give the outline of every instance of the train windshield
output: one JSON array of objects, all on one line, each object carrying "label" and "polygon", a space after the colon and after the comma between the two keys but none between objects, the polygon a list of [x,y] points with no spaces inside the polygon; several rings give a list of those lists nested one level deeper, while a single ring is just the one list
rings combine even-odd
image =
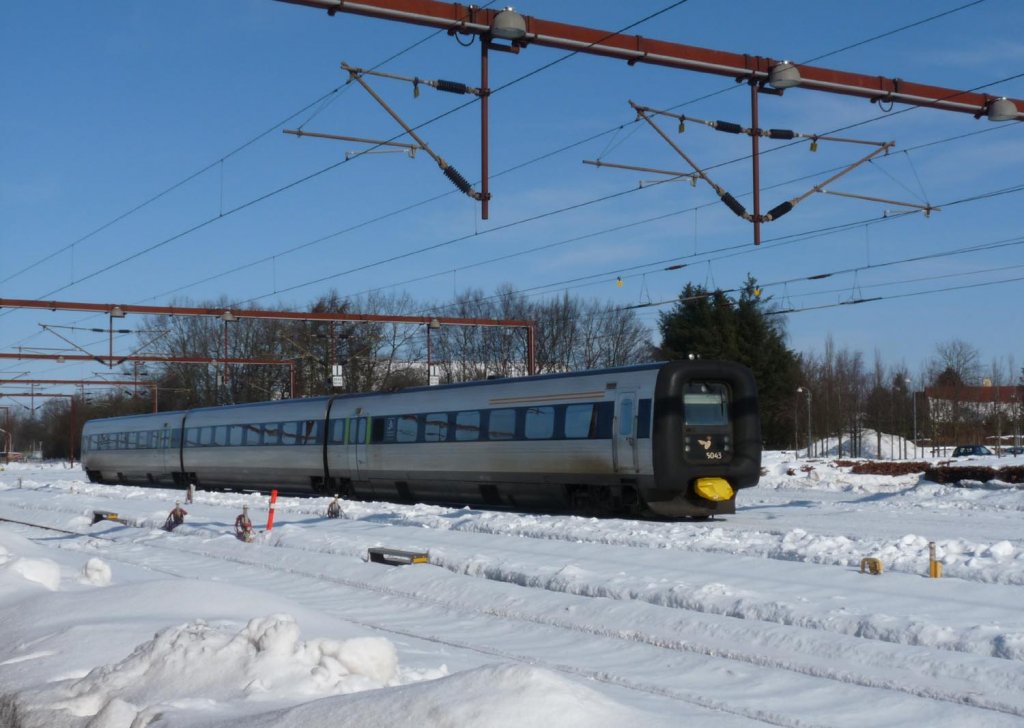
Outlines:
[{"label": "train windshield", "polygon": [[728,391],[726,385],[722,383],[698,382],[687,383],[683,398],[684,410],[684,418],[686,426],[728,426]]}]

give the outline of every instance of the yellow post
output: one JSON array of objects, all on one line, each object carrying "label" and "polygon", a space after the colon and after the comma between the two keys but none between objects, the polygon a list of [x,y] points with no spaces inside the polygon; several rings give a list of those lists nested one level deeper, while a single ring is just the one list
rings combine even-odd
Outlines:
[{"label": "yellow post", "polygon": [[936,560],[936,547],[935,542],[929,542],[929,552],[930,556],[929,571],[929,578],[940,578],[942,574],[942,563]]}]

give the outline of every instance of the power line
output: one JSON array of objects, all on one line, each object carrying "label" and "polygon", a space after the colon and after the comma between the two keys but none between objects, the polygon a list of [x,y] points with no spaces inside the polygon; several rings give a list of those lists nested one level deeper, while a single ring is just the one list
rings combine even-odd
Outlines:
[{"label": "power line", "polygon": [[[240,145],[221,157],[105,223],[74,241],[0,280],[0,283],[4,283],[71,249],[90,238],[160,199],[235,156],[281,127],[289,121],[312,108],[322,104],[321,108],[314,112],[303,124],[307,123],[329,105],[329,100],[336,97],[348,87],[347,83],[336,87]],[[446,31],[445,29],[437,29],[410,45],[371,67],[371,71],[379,68],[413,50],[420,45]],[[490,0],[481,7],[487,8],[497,0]]]},{"label": "power line", "polygon": [[[625,190],[517,220],[482,231],[477,231],[361,265],[253,297],[239,302],[243,305],[270,296],[288,292],[369,269],[451,245],[505,230],[542,219],[625,196],[639,191],[644,188],[631,187]],[[573,242],[608,232],[617,231],[634,225],[657,220],[691,211],[717,205],[716,200],[685,210],[656,216],[642,221],[599,231],[557,243],[532,248],[529,252],[536,252],[568,242]],[[864,220],[835,226],[831,229],[844,229],[848,227],[862,225]],[[969,136],[979,132],[973,132],[948,138],[952,141]],[[817,175],[813,174],[775,185],[779,186]],[[740,245],[730,246],[729,250],[744,249],[748,246]],[[508,259],[511,255],[494,259],[494,261]],[[451,271],[437,272],[433,275],[443,275]]]},{"label": "power line", "polygon": [[[824,55],[830,55],[833,53],[837,53],[848,49],[871,41],[900,31],[929,21],[939,17],[942,17],[951,13],[978,4],[984,0],[976,0],[976,2],[966,4],[959,7],[931,17],[922,20],[900,28],[879,35],[869,39],[867,39],[856,44],[840,49],[829,54]],[[292,252],[296,250],[304,248],[327,239],[328,238],[341,233],[342,232],[347,232],[359,228],[357,227],[362,227],[366,225],[384,218],[385,216],[380,217],[373,220],[365,222],[344,231],[340,231],[339,233],[335,233],[329,236],[322,238],[309,242],[297,247],[283,253],[277,254],[280,255],[287,254],[288,252]],[[499,88],[505,88],[515,83],[517,83],[548,68],[556,63],[560,62],[564,60],[572,55],[577,52],[574,52],[562,57],[562,58],[556,60],[551,63],[533,70],[527,74],[512,81]],[[645,21],[659,14],[667,11],[682,4],[687,0],[682,0],[681,2],[676,3],[646,18],[641,20],[642,21],[637,21],[634,25]],[[127,262],[148,252],[154,248],[151,247],[134,255],[130,256],[119,262],[115,265],[119,265],[125,262]],[[312,104],[308,105],[302,110],[300,112],[296,112],[296,114],[301,113],[306,110],[310,108],[314,105],[321,102],[325,99],[329,97],[339,89],[335,89],[335,90],[326,95],[322,97]],[[116,266],[111,266],[95,272],[86,278],[81,279],[77,281],[73,281],[69,286],[64,287],[70,287],[70,285],[74,285],[81,282],[85,280],[89,277],[93,277],[94,275],[98,275],[101,273],[105,272],[111,268]],[[438,197],[434,197],[429,200],[424,201],[420,203],[416,203],[415,205],[411,205],[404,208],[398,212],[403,212],[407,211],[412,208],[431,201],[438,199]],[[199,227],[195,227],[170,239],[164,243],[161,243],[161,245],[171,241],[171,240],[175,240],[194,231]],[[288,186],[277,191],[282,191],[300,183],[306,181],[317,175],[311,175],[311,176],[295,182]],[[272,129],[267,132],[265,132],[261,135],[252,140],[245,145],[244,145],[230,154],[233,154],[242,149],[249,144],[255,141],[261,137],[265,135],[270,131],[274,131]],[[247,202],[245,206],[237,208],[234,211],[240,210],[249,205],[264,200],[268,196],[264,196],[248,203]],[[197,175],[204,171],[209,169],[228,157],[225,157],[200,171]],[[257,263],[252,263],[240,268],[233,269],[233,270],[226,273],[224,275],[235,272],[244,268],[245,267],[251,267],[251,265],[255,265]],[[424,252],[438,246],[430,246],[432,247],[425,248],[420,251],[414,251],[408,255],[414,254],[417,252]],[[532,218],[527,218],[519,222],[521,223],[528,222],[538,218],[537,216]],[[317,281],[313,281],[301,285],[311,285],[316,282],[320,282],[324,279],[318,279]],[[68,247],[72,247],[78,242],[82,242],[79,240],[62,249],[67,251]],[[728,162],[723,164],[731,163],[736,161],[740,161],[748,157],[742,157],[738,159]],[[302,286],[294,286],[290,287],[284,291],[293,290],[296,288]],[[606,199],[612,199],[610,198],[618,195],[614,195],[608,197],[597,200],[598,201],[602,201]],[[860,123],[868,123],[876,119],[870,119]],[[210,277],[212,278],[205,279],[201,282],[207,282],[215,277]],[[271,258],[263,258],[260,262],[265,262]],[[92,235],[100,231],[98,230],[88,235]],[[30,267],[33,267],[43,261],[40,261]],[[165,194],[170,191],[170,189],[161,194],[161,195]],[[545,216],[552,214],[557,214],[555,213],[546,213]],[[586,203],[582,204],[591,204],[595,201],[593,201]],[[395,258],[387,260],[383,262],[389,262]],[[55,253],[47,258],[52,257],[58,253]],[[431,123],[437,119],[435,119],[426,123]],[[153,200],[158,199],[159,196],[151,199]],[[1014,76],[1009,79],[1020,77],[1018,76]],[[518,165],[521,167],[526,165],[527,163],[522,164],[524,165]],[[634,26],[631,25],[626,28],[627,29]],[[594,233],[589,236],[592,236],[599,233]],[[187,180],[183,180],[183,182],[178,184],[182,184]],[[821,58],[825,56],[819,56],[817,58]],[[451,113],[459,109],[454,109]],[[625,125],[618,127],[621,129]],[[148,202],[141,205],[150,204]],[[875,117],[878,118],[885,118],[884,116],[882,117]],[[402,255],[401,257],[406,257],[406,255]],[[123,219],[123,215],[122,217],[117,219]],[[270,256],[273,258],[278,256],[274,256]],[[345,275],[343,273],[337,275]],[[621,194],[628,194],[626,193],[618,193]],[[575,209],[573,208],[565,208],[568,209]],[[503,256],[504,259],[508,256]],[[423,39],[425,40],[419,42],[423,42],[427,39]],[[249,299],[252,300],[258,300],[256,299]],[[896,113],[902,113],[901,111]],[[130,214],[131,210],[130,212],[125,214]],[[110,223],[116,222],[116,220]],[[196,283],[191,285],[197,285]],[[56,290],[62,290],[61,288]],[[49,293],[44,295],[50,295]],[[843,127],[846,128],[851,128],[849,127]],[[994,83],[999,83],[998,81]],[[991,85],[990,83],[986,85]],[[983,88],[983,86],[978,88]],[[610,133],[609,131],[605,133]],[[978,131],[974,133],[979,133]],[[698,209],[697,207],[693,209]],[[678,214],[677,212],[673,214]],[[17,273],[13,275],[18,275]],[[176,290],[181,290],[180,288]],[[910,109],[906,109],[905,111]],[[277,128],[276,126],[273,128]],[[818,59],[811,59],[816,60]],[[276,193],[271,194],[277,194]],[[4,280],[10,280],[9,279]],[[441,31],[436,31],[439,32]],[[1008,79],[1003,79],[1006,80]],[[288,117],[291,118],[293,117]],[[439,118],[441,117],[436,117]],[[993,130],[995,129],[990,129]],[[338,165],[333,165],[336,166]],[[515,169],[517,168],[512,168]],[[135,208],[138,209],[140,208]],[[359,269],[360,270],[363,268]],[[25,271],[20,271],[23,272]]]},{"label": "power line", "polygon": [[[242,211],[335,169],[352,160],[345,159],[302,177],[201,222],[189,228],[123,258],[44,294],[39,298],[45,298],[116,268],[201,229],[221,219]],[[576,49],[549,63],[532,70],[521,76],[491,90],[490,96],[555,65],[581,52]],[[435,116],[412,129],[419,130],[478,102],[477,97],[467,102]],[[611,37],[686,3],[689,0],[678,0],[669,6],[606,36]],[[404,132],[384,141],[393,141],[402,136]],[[600,43],[604,38],[593,41],[592,45]],[[369,148],[374,149],[383,145],[379,143]]]}]

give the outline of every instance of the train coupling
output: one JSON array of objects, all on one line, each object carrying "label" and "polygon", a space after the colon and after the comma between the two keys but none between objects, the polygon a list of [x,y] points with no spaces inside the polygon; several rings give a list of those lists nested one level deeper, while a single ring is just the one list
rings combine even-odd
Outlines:
[{"label": "train coupling", "polygon": [[734,497],[734,491],[730,484],[725,479],[717,477],[705,477],[696,479],[695,488],[696,494],[707,500],[717,502],[726,501]]}]

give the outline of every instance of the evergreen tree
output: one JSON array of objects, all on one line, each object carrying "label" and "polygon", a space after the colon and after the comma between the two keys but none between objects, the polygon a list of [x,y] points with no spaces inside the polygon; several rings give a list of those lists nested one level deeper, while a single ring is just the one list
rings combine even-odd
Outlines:
[{"label": "evergreen tree", "polygon": [[757,380],[765,444],[770,448],[781,448],[791,444],[793,399],[799,377],[799,357],[785,345],[785,323],[783,318],[775,313],[770,297],[762,297],[754,278],[749,276],[737,299],[730,298],[722,290],[710,292],[699,286],[687,284],[673,309],[660,315],[659,327],[662,338],[660,353],[665,359],[679,359],[692,355],[706,359],[724,359],[739,362],[751,368]]}]

